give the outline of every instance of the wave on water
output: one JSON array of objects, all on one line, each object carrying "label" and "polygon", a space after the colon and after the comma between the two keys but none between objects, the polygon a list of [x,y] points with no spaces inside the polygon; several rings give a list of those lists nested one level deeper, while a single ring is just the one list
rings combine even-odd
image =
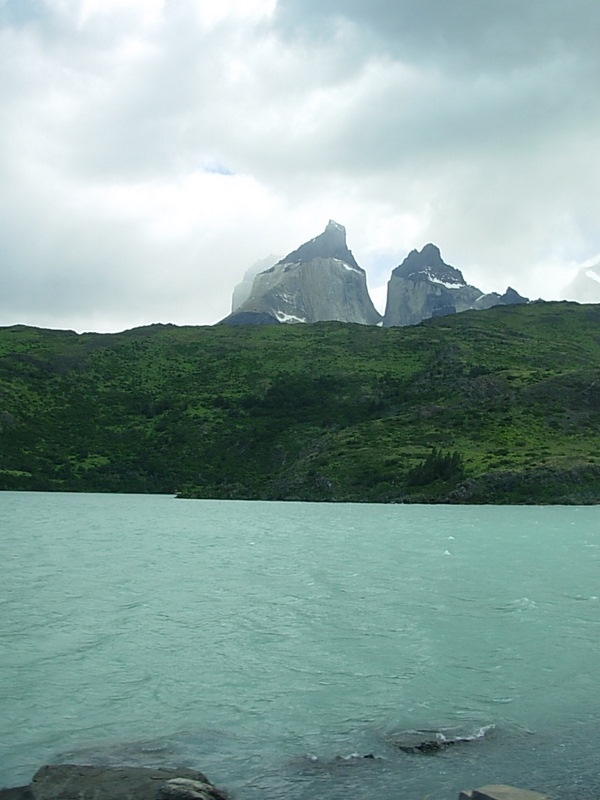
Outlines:
[{"label": "wave on water", "polygon": [[521,597],[523,598],[518,598],[504,605],[496,607],[501,611],[505,611],[511,613],[520,613],[529,610],[536,609],[538,604],[534,600],[527,597]]},{"label": "wave on water", "polygon": [[433,729],[409,729],[393,736],[391,741],[394,746],[407,753],[433,753],[451,746],[484,739],[491,731],[495,730],[495,723],[490,723],[485,725],[481,725],[469,732],[456,727]]},{"label": "wave on water", "polygon": [[495,724],[493,723],[492,723],[478,727],[472,734],[456,735],[451,733],[448,737],[443,731],[437,731],[436,736],[440,741],[461,742],[473,741],[484,738],[489,732],[495,730]]}]

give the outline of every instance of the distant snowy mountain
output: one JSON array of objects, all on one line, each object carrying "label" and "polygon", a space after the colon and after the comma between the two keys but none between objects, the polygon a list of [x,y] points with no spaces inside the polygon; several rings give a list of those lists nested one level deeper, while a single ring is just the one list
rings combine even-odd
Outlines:
[{"label": "distant snowy mountain", "polygon": [[596,262],[582,266],[573,280],[563,290],[561,294],[563,299],[576,301],[582,303],[600,303],[600,259]]}]

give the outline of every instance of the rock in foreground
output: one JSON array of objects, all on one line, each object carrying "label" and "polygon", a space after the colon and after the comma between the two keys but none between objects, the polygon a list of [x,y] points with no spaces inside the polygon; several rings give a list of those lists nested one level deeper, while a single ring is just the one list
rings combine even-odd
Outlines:
[{"label": "rock in foreground", "polygon": [[29,785],[20,789],[8,789],[0,791],[0,800],[77,800],[226,800],[225,795],[213,786],[201,772],[187,769],[152,769],[132,767],[117,767],[57,765],[43,767],[37,771]]},{"label": "rock in foreground", "polygon": [[537,792],[506,785],[498,784],[500,785],[488,785],[475,789],[467,791],[462,791],[459,795],[459,800],[549,800],[548,796]]}]

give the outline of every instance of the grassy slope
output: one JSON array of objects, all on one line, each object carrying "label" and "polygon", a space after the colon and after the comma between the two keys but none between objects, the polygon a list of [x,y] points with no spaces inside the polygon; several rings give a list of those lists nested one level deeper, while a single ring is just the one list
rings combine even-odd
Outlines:
[{"label": "grassy slope", "polygon": [[185,492],[196,496],[327,500],[507,502],[600,502],[600,307],[551,303],[497,308],[433,320],[411,328],[389,329],[332,323],[298,326],[180,328],[157,325],[112,335],[83,334],[18,327],[0,329],[0,488],[111,491]]}]

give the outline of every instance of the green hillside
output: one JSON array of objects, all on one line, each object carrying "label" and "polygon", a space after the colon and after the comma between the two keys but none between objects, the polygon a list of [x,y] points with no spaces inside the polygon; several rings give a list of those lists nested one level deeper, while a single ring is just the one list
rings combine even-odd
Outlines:
[{"label": "green hillside", "polygon": [[561,303],[538,303],[454,315],[408,328],[383,328],[334,323],[288,326],[226,327],[179,327],[158,325],[117,334],[79,334],[18,326],[0,329],[0,489],[178,493],[198,497],[396,502],[600,502],[600,307]]}]

